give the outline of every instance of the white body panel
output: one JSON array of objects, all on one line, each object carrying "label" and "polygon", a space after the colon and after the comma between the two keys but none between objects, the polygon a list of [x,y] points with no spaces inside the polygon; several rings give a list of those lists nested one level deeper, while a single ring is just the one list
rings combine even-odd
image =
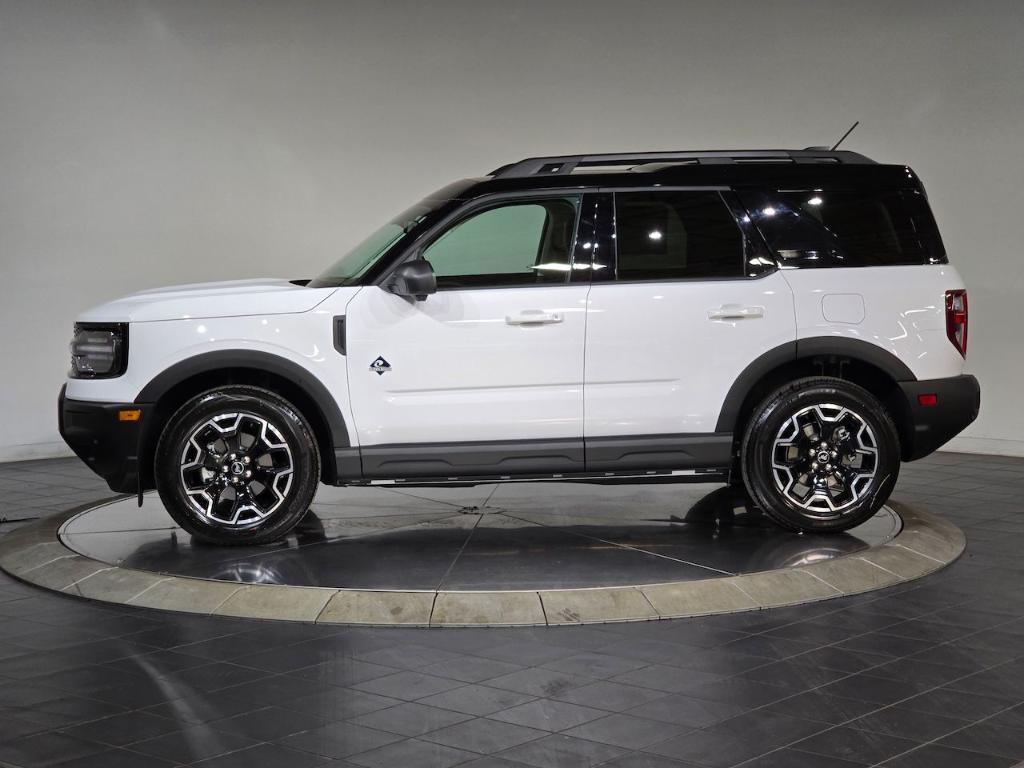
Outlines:
[{"label": "white body panel", "polygon": [[260,314],[300,313],[311,310],[334,292],[335,288],[309,289],[282,279],[251,279],[245,280],[191,284],[141,291],[112,301],[86,311],[77,319],[81,322],[147,322],[180,319],[223,317]]},{"label": "white body panel", "polygon": [[[836,335],[868,342],[896,356],[920,379],[954,376],[963,371],[963,359],[946,337],[944,293],[964,285],[951,265],[877,268],[784,270],[753,280],[573,284],[516,288],[441,291],[417,303],[376,288],[307,289],[279,281],[248,281],[177,288],[134,295],[83,313],[81,321],[130,322],[128,370],[115,379],[68,379],[67,398],[101,402],[130,402],[162,371],[191,357],[220,350],[262,351],[289,360],[319,379],[338,402],[352,445],[368,445],[520,440],[713,432],[726,394],[742,370],[765,351],[796,339]],[[346,314],[348,354],[342,357],[333,347],[333,317]],[[392,367],[381,376],[369,368],[379,355]],[[531,323],[531,312],[545,313],[547,322]]]},{"label": "white body panel", "polygon": [[[323,290],[311,289],[309,295],[317,301],[317,308],[307,312],[277,313],[280,308],[294,306],[291,301],[281,301],[281,294],[271,294],[259,302],[262,313],[227,317],[207,317],[199,319],[132,322],[129,332],[129,365],[124,376],[111,379],[68,379],[66,395],[70,399],[105,402],[132,402],[146,385],[161,372],[178,363],[199,355],[224,350],[243,350],[265,352],[285,359],[299,366],[321,381],[336,399],[348,426],[352,443],[357,439],[351,428],[353,417],[349,405],[346,360],[333,347],[333,316],[344,313],[344,306],[359,289],[354,287]],[[110,315],[101,306],[87,314],[91,318],[105,317],[110,322]],[[206,314],[211,311],[197,305],[192,310]],[[211,306],[217,302],[212,299],[206,299]]]},{"label": "white body panel", "polygon": [[713,432],[726,394],[741,371],[764,352],[795,339],[793,299],[790,288],[779,272],[758,279],[625,283],[595,283],[590,293],[586,348],[585,437]]},{"label": "white body panel", "polygon": [[797,338],[840,336],[872,343],[897,357],[921,380],[959,375],[963,372],[964,359],[948,339],[946,330],[945,291],[964,287],[961,278],[951,265],[854,268],[791,269],[778,272],[792,288],[796,310]]},{"label": "white body panel", "polygon": [[[583,408],[583,352],[588,284],[441,291],[422,301],[407,300],[373,286],[362,289],[348,305],[346,319],[349,389],[360,445],[582,437]],[[381,375],[369,368],[380,355],[391,367]],[[547,322],[525,323],[531,312],[545,313]]]}]

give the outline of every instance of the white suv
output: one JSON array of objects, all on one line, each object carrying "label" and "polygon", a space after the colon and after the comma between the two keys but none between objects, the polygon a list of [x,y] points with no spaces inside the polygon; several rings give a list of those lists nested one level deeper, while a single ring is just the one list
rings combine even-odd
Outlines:
[{"label": "white suv", "polygon": [[907,166],[878,164],[851,151],[679,152],[534,158],[444,188],[396,217],[313,280],[238,280],[144,291],[85,312],[74,329],[71,373],[59,400],[64,440],[117,492],[138,492],[155,487],[175,521],[198,538],[224,544],[261,543],[281,538],[304,516],[320,481],[337,485],[471,483],[534,479],[606,482],[743,481],[756,504],[781,525],[804,531],[842,531],[871,517],[891,492],[902,460],[914,460],[936,449],[977,417],[980,387],[963,369],[967,343],[967,299],[963,283],[947,259],[921,183]]}]

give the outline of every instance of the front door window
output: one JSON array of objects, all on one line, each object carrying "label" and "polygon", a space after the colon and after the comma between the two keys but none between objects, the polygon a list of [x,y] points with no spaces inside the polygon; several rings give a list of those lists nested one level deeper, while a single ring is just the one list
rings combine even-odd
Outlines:
[{"label": "front door window", "polygon": [[561,197],[541,200],[526,200],[493,207],[471,215],[454,225],[424,250],[422,256],[432,264],[439,289],[482,288],[560,284],[568,281],[579,205],[579,197]]}]

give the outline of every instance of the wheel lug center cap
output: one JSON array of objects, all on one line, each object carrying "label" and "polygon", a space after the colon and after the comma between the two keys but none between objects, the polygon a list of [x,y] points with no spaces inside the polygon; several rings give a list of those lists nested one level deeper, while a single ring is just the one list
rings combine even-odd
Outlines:
[{"label": "wheel lug center cap", "polygon": [[230,466],[230,470],[233,475],[242,475],[244,472],[244,464],[240,461],[235,461],[231,462]]},{"label": "wheel lug center cap", "polygon": [[825,464],[829,462],[831,457],[828,451],[823,450],[818,452],[817,456],[817,460],[819,464]]}]

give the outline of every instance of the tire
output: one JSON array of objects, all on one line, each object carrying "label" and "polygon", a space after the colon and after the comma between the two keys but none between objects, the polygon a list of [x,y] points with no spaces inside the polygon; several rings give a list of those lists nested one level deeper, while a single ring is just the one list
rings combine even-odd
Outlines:
[{"label": "tire", "polygon": [[884,504],[896,482],[900,466],[900,444],[895,424],[883,405],[866,389],[847,381],[829,377],[802,378],[770,394],[754,411],[745,430],[740,451],[743,482],[756,504],[775,522],[790,530],[822,533],[843,531],[865,522]]},{"label": "tire", "polygon": [[258,545],[280,540],[299,523],[308,510],[316,492],[320,474],[320,458],[311,426],[296,407],[272,391],[252,386],[234,385],[209,390],[188,401],[170,418],[161,435],[156,450],[154,473],[159,496],[175,522],[198,540],[217,545]]}]

